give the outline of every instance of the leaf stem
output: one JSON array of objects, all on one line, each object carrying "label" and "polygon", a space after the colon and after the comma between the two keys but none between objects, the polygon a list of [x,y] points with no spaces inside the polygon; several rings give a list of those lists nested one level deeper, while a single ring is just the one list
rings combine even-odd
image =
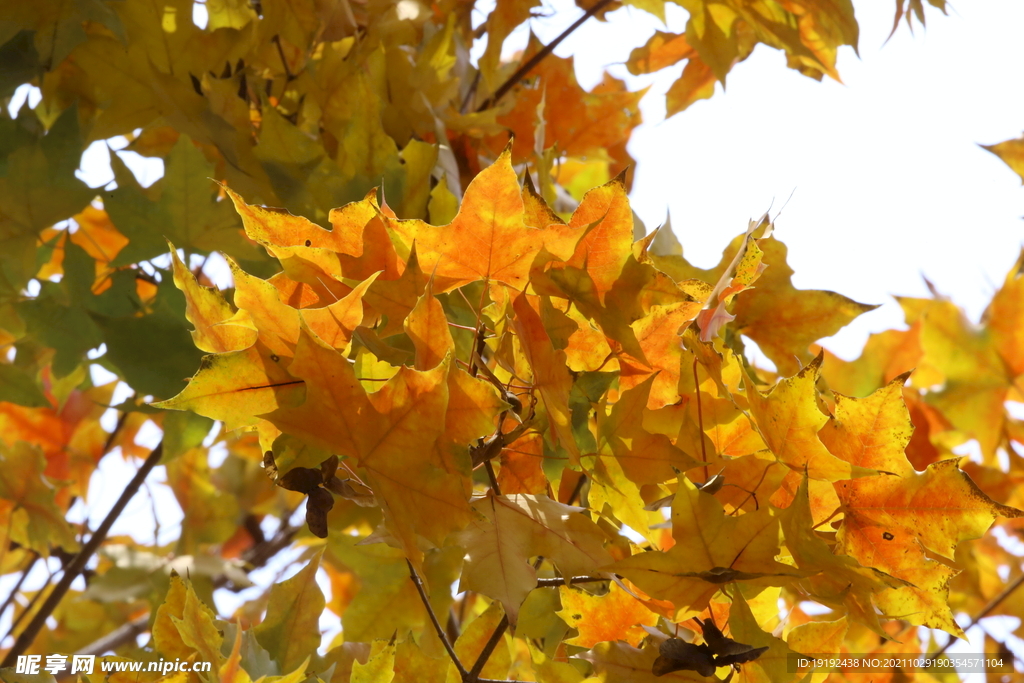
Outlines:
[{"label": "leaf stem", "polygon": [[492,96],[488,98],[477,108],[477,112],[483,111],[497,104],[522,78],[528,74],[564,40],[588,19],[596,14],[610,4],[614,0],[599,0],[581,17],[547,45],[543,47],[534,55],[517,69],[495,92]]},{"label": "leaf stem", "polygon": [[23,654],[35,639],[39,632],[94,553],[105,539],[111,527],[137,492],[148,475],[160,460],[163,452],[162,440],[145,460],[134,477],[127,485],[110,511],[88,541],[65,569],[62,577],[33,618],[20,634],[2,662],[0,668],[12,666],[19,655]]},{"label": "leaf stem", "polygon": [[459,673],[460,677],[463,681],[467,680],[468,672],[459,659],[454,649],[438,619],[431,605],[425,590],[421,579],[410,561],[407,558],[407,564],[409,568],[410,576],[422,601],[436,632],[449,656]]}]

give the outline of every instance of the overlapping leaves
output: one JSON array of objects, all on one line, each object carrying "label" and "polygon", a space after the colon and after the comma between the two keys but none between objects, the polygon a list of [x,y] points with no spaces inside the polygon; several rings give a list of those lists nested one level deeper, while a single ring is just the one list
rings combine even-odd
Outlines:
[{"label": "overlapping leaves", "polygon": [[[370,539],[429,579],[449,548],[462,556],[460,591],[494,601],[481,620],[500,608],[511,625],[528,633],[550,633],[539,610],[550,575],[591,588],[560,588],[560,623],[578,629],[570,644],[588,648],[595,671],[635,656],[601,649],[604,637],[639,644],[636,624],[683,623],[704,613],[736,618],[749,633],[736,660],[727,636],[690,645],[680,669],[707,675],[720,665],[756,666],[779,673],[773,659],[791,651],[751,625],[771,613],[738,606],[739,596],[779,595],[779,588],[820,601],[859,627],[887,636],[886,620],[899,619],[960,633],[947,604],[956,545],[984,534],[997,517],[1017,518],[1019,510],[991,501],[950,458],[916,473],[905,454],[913,428],[903,397],[905,374],[864,399],[822,393],[822,354],[775,384],[741,361],[740,333],[756,334],[764,347],[799,350],[866,307],[853,302],[837,312],[837,295],[793,289],[781,247],[765,223],[752,222],[743,244],[748,258],[728,252],[710,278],[671,253],[649,254],[649,238],[633,244],[631,217],[621,181],[589,192],[567,222],[536,208],[540,199],[517,182],[508,149],[466,189],[465,202],[447,227],[397,217],[372,196],[332,212],[333,231],[326,231],[303,218],[246,204],[233,194],[248,235],[282,260],[285,270],[266,281],[237,269],[233,306],[177,268],[197,342],[214,349],[185,391],[161,407],[192,410],[258,431],[278,485],[307,494],[318,521],[309,530],[332,539],[353,527],[319,498],[379,506],[382,516]],[[818,315],[795,316],[777,327],[755,325],[752,310],[771,311],[770,293]],[[421,618],[394,621],[399,633],[419,633],[424,648],[436,652],[435,636]],[[671,500],[670,534],[661,533],[660,499]],[[331,572],[350,572],[345,552],[326,559]],[[618,535],[627,525],[646,539],[642,549]],[[592,366],[580,344],[598,344],[604,355]],[[813,531],[830,516],[839,530],[833,538]],[[781,266],[781,277],[756,278],[766,267]],[[942,506],[920,504],[925,491],[942,499]],[[620,618],[601,617],[614,599]],[[659,674],[677,665],[647,663]],[[768,597],[757,609],[778,609]]]}]

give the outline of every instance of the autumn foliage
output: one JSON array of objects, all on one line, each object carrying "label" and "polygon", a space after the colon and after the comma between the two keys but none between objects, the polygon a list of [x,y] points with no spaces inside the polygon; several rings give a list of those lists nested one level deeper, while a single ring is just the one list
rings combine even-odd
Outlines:
[{"label": "autumn foliage", "polygon": [[[939,650],[920,625],[964,637],[955,616],[1024,614],[1018,538],[1022,534],[1024,425],[1010,411],[1024,399],[1024,254],[976,326],[947,298],[901,298],[906,328],[872,335],[857,361],[841,360],[815,344],[873,308],[833,292],[797,289],[769,214],[751,221],[710,270],[691,265],[669,229],[644,233],[628,204],[627,145],[641,96],[610,76],[588,93],[577,84],[572,65],[534,38],[513,63],[500,61],[501,43],[540,3],[500,0],[483,27],[491,42],[475,65],[470,2],[206,1],[206,27],[192,22],[192,1],[13,4],[0,10],[0,98],[29,82],[40,88],[40,103],[0,123],[0,567],[13,588],[0,614],[13,614],[4,667],[20,654],[86,652],[118,659],[212,661],[212,674],[114,674],[110,680],[323,683],[518,680],[564,682],[872,680],[880,675],[793,667],[796,653],[913,653]],[[667,96],[670,115],[705,97],[759,42],[785,51],[790,66],[812,77],[836,76],[837,49],[857,42],[857,25],[848,3],[679,1],[691,15],[685,34],[658,33],[634,51],[627,68],[636,75],[687,62]],[[178,536],[107,534],[154,469],[163,472],[183,515]],[[75,175],[85,146],[119,136],[129,151],[164,161],[164,177],[143,187],[120,155],[109,154],[116,185],[92,189]],[[104,459],[143,462],[109,516],[82,522]],[[1020,173],[1024,146],[1019,139],[988,148]],[[43,564],[64,572],[43,588],[22,582]],[[225,254],[231,286],[213,287],[213,252]],[[922,3],[899,1],[896,18],[924,18]],[[931,681],[955,674],[909,670],[897,675]],[[770,370],[750,362],[752,341],[773,364]],[[617,5],[604,0],[584,8],[600,18]],[[646,0],[630,4],[658,16],[664,5]],[[340,632],[324,643],[321,624],[340,622]],[[261,567],[280,573],[252,582]]]}]

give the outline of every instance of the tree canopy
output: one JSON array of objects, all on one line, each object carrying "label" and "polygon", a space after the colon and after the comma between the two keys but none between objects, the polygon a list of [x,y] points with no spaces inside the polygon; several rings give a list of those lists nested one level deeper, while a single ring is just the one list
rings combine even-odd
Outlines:
[{"label": "tree canopy", "polygon": [[[844,362],[816,344],[873,307],[831,291],[797,290],[770,215],[750,221],[711,270],[693,266],[668,228],[645,233],[629,208],[629,141],[642,95],[611,76],[588,92],[577,83],[572,62],[535,38],[512,62],[500,59],[504,39],[543,7],[539,0],[500,0],[481,23],[464,0],[206,0],[199,11],[191,0],[43,0],[0,6],[0,474],[0,573],[12,588],[0,610],[9,620],[2,667],[25,654],[97,654],[107,661],[211,661],[213,671],[82,676],[83,680],[371,683],[414,681],[771,681],[870,680],[879,674],[793,667],[795,654],[891,654],[940,651],[921,626],[964,637],[956,617],[1024,614],[1020,549],[1024,426],[1011,409],[1024,399],[1024,251],[977,325],[946,297],[900,299],[907,326],[871,336],[858,360]],[[676,0],[690,14],[684,33],[658,32],[632,52],[627,69],[639,75],[686,63],[666,97],[669,116],[708,96],[760,43],[785,52],[788,66],[811,78],[836,77],[839,48],[857,45],[858,27],[850,1]],[[111,525],[159,467],[184,516],[176,539],[110,535]],[[164,175],[146,187],[112,150],[113,184],[91,188],[78,172],[84,150],[95,142],[163,161]],[[139,470],[98,527],[89,527],[90,486],[105,458],[132,461]],[[988,147],[1024,178],[1024,138]],[[928,17],[921,0],[897,0],[893,29]],[[580,0],[581,21],[608,20],[619,0]],[[226,256],[232,286],[213,286],[212,253]],[[37,87],[39,103],[8,112],[17,88]],[[755,342],[775,367],[755,367],[745,345]],[[985,637],[984,653],[1006,656],[1005,638]],[[625,3],[663,18],[664,0]],[[41,588],[26,579],[44,565],[55,575]],[[255,585],[249,574],[269,566],[281,573]],[[951,674],[911,669],[905,675],[931,681]],[[322,642],[324,622],[341,623],[333,642]],[[231,591],[247,596],[222,613]]]}]

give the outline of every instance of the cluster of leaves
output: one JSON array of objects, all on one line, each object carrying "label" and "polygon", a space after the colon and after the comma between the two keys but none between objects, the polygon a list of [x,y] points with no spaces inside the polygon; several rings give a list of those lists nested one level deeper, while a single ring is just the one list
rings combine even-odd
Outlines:
[{"label": "cluster of leaves", "polygon": [[[463,667],[462,638],[491,639],[485,674],[503,678],[530,670],[544,681],[547,661],[573,654],[590,664],[574,673],[632,680],[680,669],[676,676],[707,676],[721,665],[746,663],[771,680],[785,680],[789,654],[893,647],[918,648],[914,626],[925,625],[963,636],[950,608],[986,601],[1000,581],[980,567],[1020,563],[996,543],[961,544],[983,536],[998,516],[1011,531],[1022,513],[989,497],[1021,504],[1015,465],[1000,468],[998,456],[1019,459],[1011,445],[1020,424],[1004,412],[1022,364],[1020,262],[994,298],[983,330],[971,327],[951,302],[902,299],[910,328],[874,336],[860,359],[847,363],[807,348],[870,308],[831,292],[796,290],[767,218],[733,241],[717,268],[703,272],[688,265],[668,232],[637,240],[621,178],[589,191],[566,222],[550,209],[529,184],[520,188],[508,151],[471,183],[456,217],[446,226],[399,218],[373,195],[331,212],[332,231],[290,214],[248,205],[229,191],[249,236],[280,260],[283,271],[266,281],[235,267],[234,307],[216,291],[203,288],[177,258],[174,279],[185,295],[197,345],[210,354],[185,390],[159,407],[189,410],[232,426],[255,428],[277,484],[321,498],[324,484],[339,497],[309,529],[327,541],[322,561],[335,586],[362,585],[341,609],[345,643],[392,639],[374,646],[371,665],[383,656],[399,678],[421,667]],[[462,593],[455,612],[478,614],[455,643],[451,662],[435,655],[449,630],[431,631],[430,621],[453,610],[447,587],[457,579]],[[705,612],[703,640],[669,665],[655,665],[659,642]],[[743,337],[757,341],[784,378],[750,367],[743,354]],[[972,438],[981,446],[981,463],[963,463],[951,450]],[[418,606],[404,566],[436,590]],[[726,651],[715,621],[728,624],[742,652]],[[808,599],[832,609],[829,619],[812,619],[802,611]],[[963,552],[976,552],[974,577],[962,576]],[[361,548],[377,550],[373,567],[352,561]],[[330,650],[319,671],[354,654]],[[315,656],[313,636],[290,664]],[[407,598],[380,606],[381,594],[404,590]],[[365,622],[368,598],[378,606],[371,623]],[[789,617],[780,623],[779,598]],[[671,505],[670,526],[660,509]]]},{"label": "cluster of leaves", "polygon": [[[675,663],[665,678],[703,680],[710,667],[739,665],[739,677],[790,681],[789,652],[889,652],[927,648],[911,626],[924,624],[961,636],[953,612],[1021,613],[1020,594],[1000,594],[1005,577],[1019,585],[1020,560],[987,531],[993,522],[1017,536],[1023,430],[1004,406],[1021,398],[1023,296],[1018,263],[978,328],[943,298],[902,301],[909,329],[874,336],[860,359],[849,364],[810,346],[870,308],[831,292],[797,290],[768,220],[754,222],[710,271],[691,267],[668,231],[646,235],[634,225],[622,176],[639,97],[610,76],[590,93],[577,86],[571,63],[534,39],[515,63],[500,63],[500,45],[537,3],[500,1],[480,30],[471,26],[472,3],[334,0],[207,0],[208,25],[196,26],[190,0],[6,3],[0,10],[0,426],[0,573],[21,577],[0,610],[13,609],[15,641],[7,654],[114,650],[134,660],[189,658],[212,662],[219,680],[425,681],[446,679],[650,680],[660,653]],[[835,50],[857,40],[850,3],[685,2],[691,17],[685,34],[658,33],[628,61],[632,73],[650,73],[687,60],[668,97],[671,114],[700,99],[760,42],[786,51],[790,65],[813,77],[835,76]],[[159,464],[185,516],[171,543],[105,536],[125,504]],[[116,186],[93,190],[75,175],[85,147],[121,135],[131,152],[164,160],[164,177],[147,188],[111,153]],[[144,466],[99,528],[77,522],[99,463],[106,457],[142,458]],[[227,620],[213,612],[215,590],[251,588],[248,574],[291,546],[301,548],[304,570],[252,597]],[[211,289],[202,259],[216,249],[231,255],[232,291]],[[118,382],[93,383],[96,364],[131,388],[112,431],[101,426]],[[21,589],[33,569],[54,558],[65,570],[55,586]],[[11,119],[6,107],[15,88],[38,85],[42,101]],[[341,619],[343,635],[319,656],[324,609]],[[778,374],[748,364],[743,339],[753,340],[776,365]],[[1019,169],[1019,140],[991,148]],[[981,461],[961,463],[954,450],[975,439]],[[153,424],[164,436],[155,450],[135,442]],[[490,41],[477,69],[467,51],[483,34]],[[516,174],[525,162],[537,183],[521,187]],[[599,18],[616,6],[607,0],[584,8]],[[321,571],[331,583],[329,603],[313,579]],[[635,6],[660,16],[664,4],[647,0]],[[832,610],[811,617],[807,600]],[[304,505],[307,525],[288,522]],[[394,209],[370,190],[380,183]]]}]

